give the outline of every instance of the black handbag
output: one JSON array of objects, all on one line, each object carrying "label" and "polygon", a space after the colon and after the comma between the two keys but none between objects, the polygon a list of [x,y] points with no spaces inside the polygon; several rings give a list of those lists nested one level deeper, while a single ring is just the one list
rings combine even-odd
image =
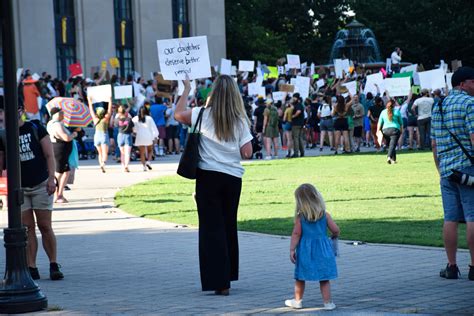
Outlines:
[{"label": "black handbag", "polygon": [[205,108],[203,107],[200,111],[198,117],[194,126],[188,135],[185,147],[182,155],[180,159],[177,171],[177,174],[185,178],[190,179],[196,179],[196,173],[198,164],[199,156],[199,150],[200,134],[202,118],[203,113]]}]

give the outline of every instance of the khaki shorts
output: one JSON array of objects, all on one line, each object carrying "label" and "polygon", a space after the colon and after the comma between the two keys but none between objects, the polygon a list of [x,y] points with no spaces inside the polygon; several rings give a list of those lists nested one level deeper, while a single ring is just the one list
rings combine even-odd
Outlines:
[{"label": "khaki shorts", "polygon": [[30,210],[30,209],[35,210],[47,210],[52,211],[53,209],[54,195],[48,195],[47,190],[47,180],[42,183],[36,186],[30,188],[26,187],[23,188],[24,194],[24,202],[21,206],[21,211]]}]

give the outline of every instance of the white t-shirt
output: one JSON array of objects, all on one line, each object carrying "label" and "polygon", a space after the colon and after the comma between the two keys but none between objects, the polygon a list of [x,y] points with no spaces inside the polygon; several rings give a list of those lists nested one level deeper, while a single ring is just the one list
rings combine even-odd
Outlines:
[{"label": "white t-shirt", "polygon": [[319,107],[318,112],[322,118],[326,117],[331,116],[332,109],[331,108],[329,104],[325,103]]},{"label": "white t-shirt", "polygon": [[397,53],[395,50],[391,55],[392,64],[399,64],[401,60],[401,58]]},{"label": "white t-shirt", "polygon": [[[236,141],[227,142],[221,141],[217,139],[211,114],[211,108],[206,108],[203,113],[201,125],[201,134],[199,148],[199,153],[200,157],[198,165],[199,169],[221,172],[240,178],[244,175],[244,169],[240,164],[241,159],[240,148],[247,143],[251,141],[253,137],[250,132],[250,128],[247,123],[243,120],[241,125],[235,131]],[[191,121],[193,128],[197,120],[201,107],[196,107],[192,109]]]},{"label": "white t-shirt", "polygon": [[417,119],[419,120],[431,117],[431,113],[432,107],[434,103],[434,99],[430,97],[421,97],[414,101],[414,105],[418,108],[418,117]]}]

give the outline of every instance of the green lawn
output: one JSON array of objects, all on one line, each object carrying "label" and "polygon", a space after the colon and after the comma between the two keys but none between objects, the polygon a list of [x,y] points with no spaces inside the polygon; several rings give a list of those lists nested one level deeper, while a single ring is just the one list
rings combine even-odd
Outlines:
[{"label": "green lawn", "polygon": [[[327,205],[327,209],[340,227],[342,239],[382,243],[393,243],[435,246],[442,246],[442,220],[443,216],[439,186],[439,179],[430,152],[398,154],[398,165],[387,165],[383,154],[370,154],[312,157],[288,160],[258,161],[246,165],[239,211],[239,230],[284,235],[291,235],[294,212],[294,201],[293,192],[299,184],[307,182],[314,184],[322,192]],[[118,192],[116,196],[116,203],[118,207],[134,215],[171,222],[197,226],[197,214],[192,194],[194,190],[194,182],[177,176],[169,176],[138,184]],[[461,225],[459,246],[466,249],[465,232],[465,225]]]}]

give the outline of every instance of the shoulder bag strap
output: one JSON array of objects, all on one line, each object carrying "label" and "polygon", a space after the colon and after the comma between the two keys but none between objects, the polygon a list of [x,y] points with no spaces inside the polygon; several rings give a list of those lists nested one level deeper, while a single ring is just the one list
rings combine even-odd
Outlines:
[{"label": "shoulder bag strap", "polygon": [[[455,134],[454,134],[448,129],[446,125],[445,126],[446,129],[460,147],[463,152],[468,158],[470,160],[471,164],[474,164],[474,157],[470,155],[468,151],[466,149],[462,144]],[[441,122],[443,126],[444,124],[444,117],[442,105],[442,102],[438,102],[439,109],[441,118]]]},{"label": "shoulder bag strap", "polygon": [[195,133],[198,126],[199,125],[198,131],[199,133],[201,129],[202,117],[203,113],[205,109],[203,106],[200,111],[197,119],[193,129],[192,132],[193,133]]}]

